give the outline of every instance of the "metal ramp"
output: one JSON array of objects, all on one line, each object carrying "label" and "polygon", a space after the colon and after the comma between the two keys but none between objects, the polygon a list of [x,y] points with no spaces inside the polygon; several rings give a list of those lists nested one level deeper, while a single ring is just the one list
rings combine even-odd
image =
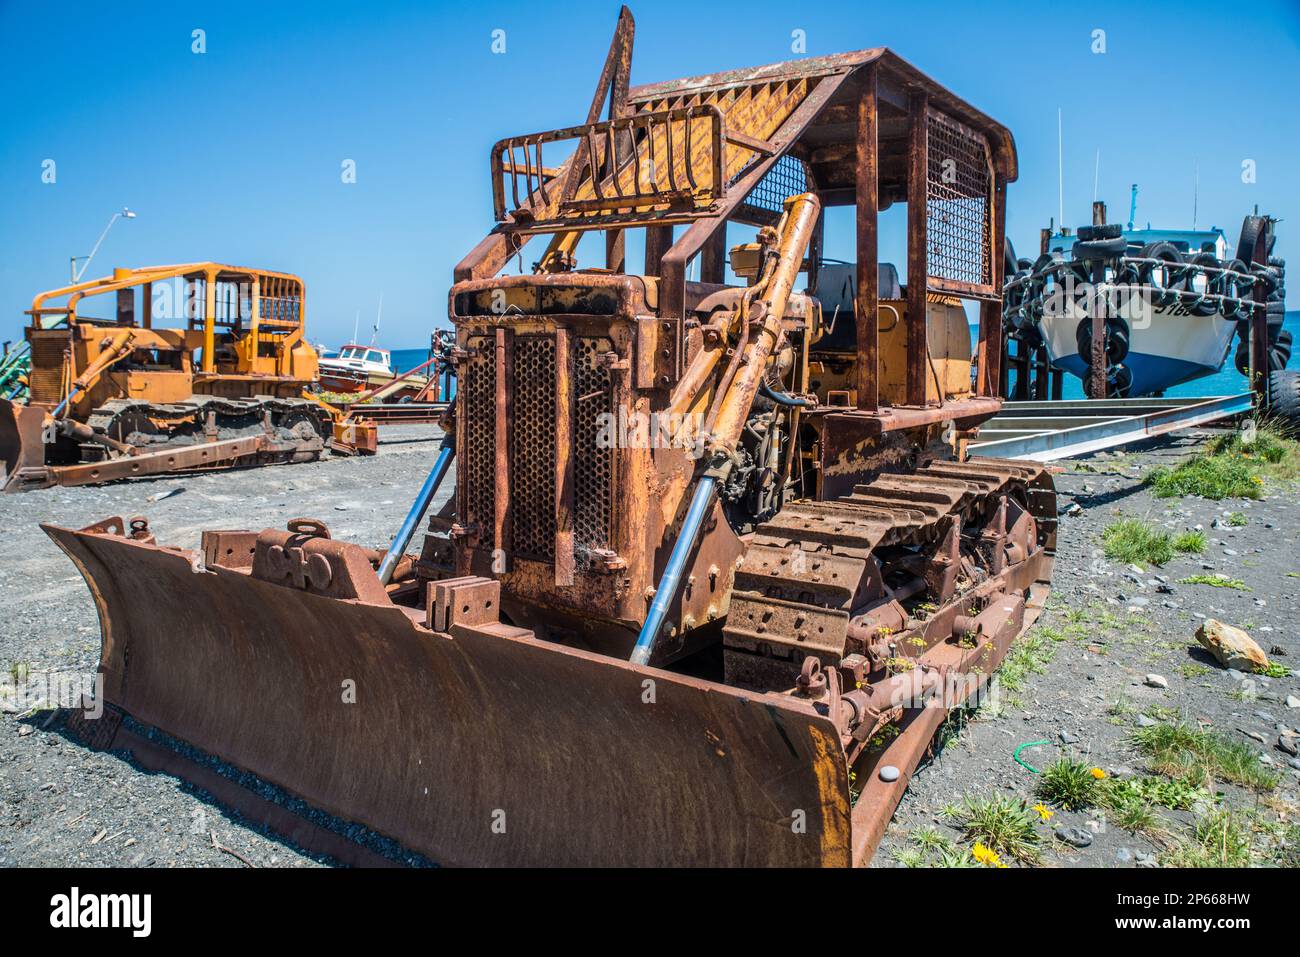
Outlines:
[{"label": "metal ramp", "polygon": [[1199,426],[1252,411],[1253,395],[1248,393],[1215,397],[1124,399],[1005,402],[1001,412],[982,426],[978,439],[969,446],[971,454],[1047,462],[1116,447],[1186,428]]}]

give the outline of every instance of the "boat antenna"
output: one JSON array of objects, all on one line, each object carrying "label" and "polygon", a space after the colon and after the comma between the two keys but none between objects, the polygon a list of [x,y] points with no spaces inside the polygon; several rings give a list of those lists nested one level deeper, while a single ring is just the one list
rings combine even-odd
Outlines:
[{"label": "boat antenna", "polygon": [[1063,227],[1064,222],[1063,199],[1063,132],[1062,109],[1058,106],[1058,206],[1059,220]]},{"label": "boat antenna", "polygon": [[1134,227],[1138,189],[1138,184],[1131,184],[1131,193],[1130,208],[1127,226],[1128,230],[1132,231]]},{"label": "boat antenna", "polygon": [[351,341],[354,345],[357,341],[359,333],[359,311],[357,309],[354,320],[354,333]]},{"label": "boat antenna", "polygon": [[1099,179],[1100,150],[1098,149],[1096,152],[1095,162],[1094,177],[1093,204],[1097,202]]},{"label": "boat antenna", "polygon": [[382,310],[383,294],[381,293],[379,300],[376,319],[372,331],[372,336],[369,345],[373,347],[379,329],[382,316]]},{"label": "boat antenna", "polygon": [[1194,169],[1194,191],[1193,214],[1193,223],[1192,228],[1194,232],[1197,229],[1198,219],[1199,179],[1199,164],[1195,164]]}]

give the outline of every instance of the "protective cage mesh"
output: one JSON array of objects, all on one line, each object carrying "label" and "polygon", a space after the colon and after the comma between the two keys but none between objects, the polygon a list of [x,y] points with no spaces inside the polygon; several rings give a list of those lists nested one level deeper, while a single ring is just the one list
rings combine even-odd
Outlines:
[{"label": "protective cage mesh", "polygon": [[780,157],[777,161],[739,206],[735,218],[744,221],[765,223],[775,223],[782,213],[785,200],[791,196],[807,192],[810,187],[810,179],[806,164],[801,160],[788,154]]},{"label": "protective cage mesh", "polygon": [[988,145],[983,137],[937,111],[929,109],[927,124],[927,272],[929,276],[989,287],[993,282],[991,202],[992,178]]}]

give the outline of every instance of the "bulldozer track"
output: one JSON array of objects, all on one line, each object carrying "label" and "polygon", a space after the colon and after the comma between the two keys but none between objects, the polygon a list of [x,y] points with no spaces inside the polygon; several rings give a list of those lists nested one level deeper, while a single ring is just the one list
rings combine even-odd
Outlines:
[{"label": "bulldozer track", "polygon": [[[171,403],[150,403],[142,400],[113,399],[94,409],[86,422],[97,433],[125,442],[130,434],[121,432],[124,424],[132,415],[147,419],[159,429],[154,445],[161,446],[178,442],[202,441],[211,437],[206,433],[208,413],[213,415],[213,428],[224,438],[259,434],[265,431],[264,414],[269,413],[272,428],[289,432],[297,422],[307,422],[324,443],[332,433],[328,417],[316,404],[304,399],[262,396],[248,398],[197,395],[186,401]],[[287,433],[279,438],[293,441]]]},{"label": "bulldozer track", "polygon": [[[894,597],[887,583],[879,582],[875,561],[891,546],[932,546],[954,527],[978,548],[978,531],[1003,500],[1012,499],[1034,519],[1037,547],[1053,551],[1056,525],[1055,498],[1049,474],[1034,462],[972,458],[964,462],[936,461],[907,474],[883,474],[836,500],[794,502],[756,529],[737,569],[730,611],[724,631],[730,664],[738,663],[732,652],[738,650],[769,658],[783,658],[796,670],[806,655],[820,656],[828,667],[853,650],[848,634],[851,617],[870,601]],[[994,555],[986,555],[983,568],[961,582],[966,588],[1003,569]],[[753,675],[731,674],[727,678],[754,685]]]}]

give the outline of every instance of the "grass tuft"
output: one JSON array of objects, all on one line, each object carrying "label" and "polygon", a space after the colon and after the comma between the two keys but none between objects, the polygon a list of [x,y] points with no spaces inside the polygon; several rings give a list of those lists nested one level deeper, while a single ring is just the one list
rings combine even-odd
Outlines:
[{"label": "grass tuft", "polygon": [[1212,731],[1181,722],[1134,729],[1133,739],[1139,750],[1148,757],[1152,770],[1169,778],[1196,787],[1211,789],[1216,779],[1232,783],[1260,792],[1270,791],[1276,788],[1281,779],[1279,774],[1261,763],[1257,752],[1249,746],[1226,739]]},{"label": "grass tuft", "polygon": [[1098,780],[1094,777],[1091,767],[1069,756],[1063,756],[1044,770],[1036,788],[1036,793],[1042,798],[1067,810],[1079,810],[1095,805],[1098,791]]},{"label": "grass tuft", "polygon": [[1038,816],[1024,801],[999,795],[991,798],[966,797],[960,805],[950,805],[945,810],[963,829],[966,838],[980,843],[1001,855],[1007,855],[1025,864],[1037,864],[1040,859],[1040,835],[1036,826]]},{"label": "grass tuft", "polygon": [[1103,530],[1102,541],[1106,557],[1113,560],[1146,565],[1164,565],[1174,557],[1174,551],[1171,536],[1166,532],[1157,530],[1148,522],[1133,518],[1122,518],[1110,524]]},{"label": "grass tuft", "polygon": [[1213,587],[1234,589],[1248,592],[1253,590],[1242,580],[1220,575],[1196,574],[1179,579],[1179,584],[1199,584]]},{"label": "grass tuft", "polygon": [[1171,468],[1161,466],[1148,473],[1145,480],[1157,497],[1180,497],[1192,495],[1215,500],[1230,498],[1259,499],[1266,479],[1290,482],[1300,477],[1300,443],[1286,437],[1266,423],[1255,430],[1252,438],[1241,432],[1219,437],[1208,444],[1203,451]]},{"label": "grass tuft", "polygon": [[1206,548],[1207,540],[1203,531],[1193,530],[1179,534],[1173,538],[1172,545],[1174,551],[1185,554],[1202,554]]}]

